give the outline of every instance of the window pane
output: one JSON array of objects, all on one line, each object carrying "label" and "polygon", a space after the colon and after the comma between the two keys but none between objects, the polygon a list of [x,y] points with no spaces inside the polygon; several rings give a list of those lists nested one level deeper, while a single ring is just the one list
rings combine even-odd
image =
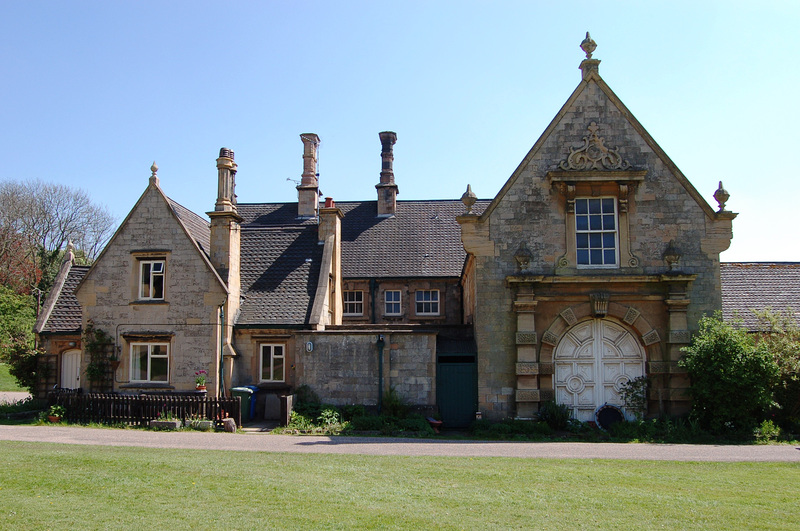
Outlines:
[{"label": "window pane", "polygon": [[140,296],[144,298],[149,298],[151,295],[151,286],[150,282],[151,276],[151,263],[142,263],[141,280],[141,291]]},{"label": "window pane", "polygon": [[588,248],[589,244],[589,235],[585,233],[580,233],[576,235],[577,241],[577,245],[578,249],[584,249]]},{"label": "window pane", "polygon": [[612,213],[612,215],[603,215],[603,230],[614,230],[615,228],[615,217]]},{"label": "window pane", "polygon": [[589,213],[592,214],[600,214],[601,212],[601,200],[599,199],[590,199],[588,200],[589,204]]},{"label": "window pane", "polygon": [[576,199],[575,202],[575,210],[576,214],[587,214],[588,212],[587,200],[585,199]]},{"label": "window pane", "polygon": [[607,249],[610,248],[615,248],[615,237],[614,233],[604,233],[603,236],[603,247]]},{"label": "window pane", "polygon": [[589,217],[590,219],[590,230],[601,230],[602,228],[602,220],[601,216],[597,215],[593,215]]},{"label": "window pane", "polygon": [[146,345],[132,345],[132,373],[131,380],[147,380],[147,366],[148,358]]},{"label": "window pane", "polygon": [[604,253],[604,263],[607,264],[612,264],[616,263],[616,261],[615,250],[611,249],[612,250],[605,250]]},{"label": "window pane", "polygon": [[602,264],[602,250],[598,249],[593,249],[591,250],[590,251],[590,258],[591,264]]},{"label": "window pane", "polygon": [[164,357],[151,358],[151,370],[150,381],[159,381],[164,382],[168,381],[168,358]]},{"label": "window pane", "polygon": [[578,264],[584,265],[588,265],[589,263],[589,251],[585,249],[579,249],[577,252],[577,260]]},{"label": "window pane", "polygon": [[590,248],[598,248],[602,247],[602,234],[598,233],[590,233],[589,236]]},{"label": "window pane", "polygon": [[588,216],[582,215],[578,216],[576,216],[576,226],[577,230],[582,231],[588,230]]},{"label": "window pane", "polygon": [[605,213],[613,213],[614,211],[614,199],[612,198],[606,198],[602,199],[602,211]]},{"label": "window pane", "polygon": [[284,357],[273,357],[273,367],[272,380],[277,381],[284,381]]}]

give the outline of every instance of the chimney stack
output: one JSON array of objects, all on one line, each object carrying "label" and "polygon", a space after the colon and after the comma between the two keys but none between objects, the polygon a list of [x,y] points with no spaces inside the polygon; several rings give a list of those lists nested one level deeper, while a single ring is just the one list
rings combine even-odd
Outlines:
[{"label": "chimney stack", "polygon": [[216,161],[218,172],[218,196],[215,205],[215,212],[237,212],[235,189],[235,177],[237,170],[237,165],[234,161],[234,151],[224,147],[220,149],[219,157]]},{"label": "chimney stack", "polygon": [[318,208],[318,176],[317,172],[318,164],[318,148],[320,141],[319,137],[313,133],[307,133],[299,135],[304,145],[303,160],[303,171],[300,184],[297,188],[298,192],[298,217],[305,218],[311,218],[316,217]]},{"label": "chimney stack", "polygon": [[396,133],[389,131],[379,133],[382,148],[381,152],[382,166],[380,176],[380,182],[376,187],[378,194],[378,205],[377,209],[379,217],[389,217],[395,215],[396,211],[396,196],[398,193],[398,188],[394,181],[393,164],[393,145],[396,143],[397,137]]}]

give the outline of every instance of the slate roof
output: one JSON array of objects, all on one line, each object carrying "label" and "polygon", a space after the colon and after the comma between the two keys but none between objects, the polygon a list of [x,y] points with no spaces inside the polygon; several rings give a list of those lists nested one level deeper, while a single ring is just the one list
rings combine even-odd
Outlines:
[{"label": "slate roof", "polygon": [[726,321],[738,318],[744,321],[744,326],[750,330],[758,330],[758,322],[752,310],[763,310],[769,308],[777,312],[790,311],[799,325],[800,323],[800,263],[765,262],[763,263],[721,263],[721,274],[723,316]]},{"label": "slate roof", "polygon": [[197,243],[203,252],[208,256],[210,255],[210,224],[206,219],[183,206],[171,199],[167,198],[172,209],[180,221],[186,228],[190,235]]},{"label": "slate roof", "polygon": [[51,313],[43,327],[41,333],[69,333],[80,332],[82,323],[82,315],[81,308],[74,292],[80,282],[89,270],[89,266],[72,265]]}]

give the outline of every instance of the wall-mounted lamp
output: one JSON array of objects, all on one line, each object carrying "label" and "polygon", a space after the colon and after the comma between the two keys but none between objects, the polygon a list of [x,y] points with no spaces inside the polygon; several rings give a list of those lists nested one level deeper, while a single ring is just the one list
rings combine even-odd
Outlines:
[{"label": "wall-mounted lamp", "polygon": [[76,347],[77,343],[74,341],[70,341],[68,344],[70,348],[72,348]]},{"label": "wall-mounted lamp", "polygon": [[378,340],[377,338],[378,343],[384,343],[385,341],[384,335],[378,335]]}]

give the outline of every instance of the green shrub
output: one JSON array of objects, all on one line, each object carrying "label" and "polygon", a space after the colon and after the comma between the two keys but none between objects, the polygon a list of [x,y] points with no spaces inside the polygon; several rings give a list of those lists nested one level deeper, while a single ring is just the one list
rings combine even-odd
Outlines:
[{"label": "green shrub", "polygon": [[627,410],[634,414],[636,420],[642,420],[646,414],[647,406],[647,391],[649,382],[647,376],[640,376],[624,383],[621,387],[621,396]]},{"label": "green shrub", "polygon": [[700,321],[700,332],[693,337],[690,345],[682,349],[684,356],[679,362],[680,366],[686,369],[691,379],[692,415],[700,421],[702,427],[715,433],[733,436],[745,434],[749,435],[764,415],[774,404],[772,391],[778,380],[779,368],[764,342],[756,344],[754,338],[745,331],[722,321],[720,313],[712,317],[703,317]]},{"label": "green shrub", "polygon": [[384,422],[384,418],[376,415],[366,415],[355,417],[350,421],[350,429],[357,431],[379,431],[382,429]]},{"label": "green shrub", "polygon": [[393,387],[385,392],[382,398],[381,414],[390,417],[403,418],[407,417],[410,408],[399,395]]},{"label": "green shrub", "polygon": [[340,408],[343,420],[351,421],[356,418],[361,417],[367,416],[366,408],[362,405],[345,405]]},{"label": "green shrub", "polygon": [[775,362],[779,368],[779,378],[774,390],[774,399],[778,406],[773,411],[776,420],[783,428],[792,429],[800,420],[800,329],[795,322],[791,311],[779,313],[768,310],[761,312],[756,312],[759,322],[761,333],[757,338],[758,343],[763,345],[772,355]]},{"label": "green shrub", "polygon": [[568,428],[572,413],[570,408],[566,405],[558,404],[553,401],[548,401],[540,405],[538,414],[539,420],[546,423],[554,430],[564,430]]},{"label": "green shrub", "polygon": [[754,432],[754,436],[757,442],[767,443],[779,439],[781,435],[781,429],[770,420],[764,420]]}]

